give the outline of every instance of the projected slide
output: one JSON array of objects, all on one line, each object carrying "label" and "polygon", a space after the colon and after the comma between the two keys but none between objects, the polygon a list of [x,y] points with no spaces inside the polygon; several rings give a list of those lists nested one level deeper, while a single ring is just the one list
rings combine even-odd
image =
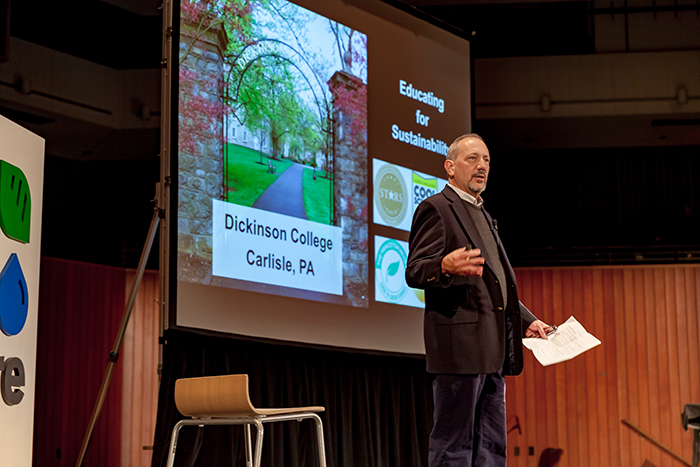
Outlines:
[{"label": "projected slide", "polygon": [[163,115],[173,132],[163,150],[163,183],[168,209],[164,225],[167,252],[162,270],[167,288],[168,328],[197,329],[238,336],[414,354],[422,353],[423,295],[405,284],[407,245],[413,214],[423,200],[441,191],[446,183],[444,165],[448,144],[471,128],[471,64],[468,41],[380,0],[268,0],[257,2],[230,0],[173,0],[173,32],[164,76],[171,79]]},{"label": "projected slide", "polygon": [[178,280],[367,307],[369,298],[368,252],[367,111],[367,35],[284,0],[246,4],[212,2],[212,10],[203,10],[205,3],[191,2],[181,9],[179,151],[180,202],[178,216]]}]

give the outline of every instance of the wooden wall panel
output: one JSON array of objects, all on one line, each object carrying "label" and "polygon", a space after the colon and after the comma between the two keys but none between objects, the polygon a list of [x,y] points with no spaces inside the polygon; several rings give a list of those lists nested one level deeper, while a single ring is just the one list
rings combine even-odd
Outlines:
[{"label": "wooden wall panel", "polygon": [[[121,362],[123,366],[122,395],[121,462],[121,467],[146,467],[151,465],[152,449],[155,431],[158,396],[158,348],[159,320],[157,299],[159,285],[157,272],[146,271],[135,301],[132,315],[126,330],[122,349]],[[134,270],[126,272],[126,300],[129,299],[135,274]]]},{"label": "wooden wall panel", "polygon": [[[680,377],[679,372],[679,364],[677,348],[676,301],[674,278],[674,272],[672,269],[664,270],[665,295],[667,304],[666,313],[666,317],[668,333],[669,351],[669,377],[670,381],[668,389],[669,393],[670,405],[672,408],[681,405],[679,381]],[[676,430],[672,430],[673,435],[671,441],[671,446],[673,450],[677,452],[681,447],[682,442],[680,434]]]},{"label": "wooden wall panel", "polygon": [[[42,258],[37,355],[37,389],[35,405],[34,465],[62,467],[75,464],[107,364],[107,357],[114,343],[133,281],[134,272],[123,269],[50,258]],[[84,465],[144,467],[151,465],[151,450],[144,450],[144,446],[153,446],[157,405],[158,379],[157,375],[159,318],[157,312],[158,274],[146,271],[126,332],[120,357],[84,461]]]},{"label": "wooden wall panel", "polygon": [[[692,434],[681,429],[680,418],[684,403],[700,403],[700,265],[677,266],[636,266],[568,268],[531,268],[516,270],[521,301],[546,322],[560,324],[572,315],[603,343],[599,346],[571,361],[543,368],[526,349],[524,374],[508,378],[507,400],[509,455],[508,465],[512,467],[555,465],[563,467],[607,466],[640,467],[647,460],[656,466],[675,467],[681,464],[621,423],[622,418],[629,420],[689,461],[692,457]],[[517,420],[521,430],[514,429]],[[514,456],[516,446],[521,454]],[[528,455],[531,447],[535,455]],[[551,463],[559,457],[559,464]]]},{"label": "wooden wall panel", "polygon": [[[679,417],[685,403],[700,402],[700,265],[650,266],[521,269],[517,272],[521,300],[546,322],[560,324],[573,314],[603,344],[574,360],[545,368],[538,364],[530,352],[526,351],[524,373],[518,377],[507,377],[507,400],[509,455],[509,467],[561,466],[565,467],[611,466],[640,467],[647,459],[658,467],[676,467],[681,465],[619,422],[627,418],[688,460],[692,457],[692,434],[682,430]],[[104,297],[104,288],[89,285],[96,279],[128,291],[134,274],[111,268],[98,268],[105,277],[97,277],[93,266],[46,259],[42,267],[42,312],[49,330],[62,332],[46,332],[42,340],[44,372],[38,370],[37,381],[63,371],[75,380],[86,368],[74,370],[64,364],[77,358],[59,358],[55,347],[73,348],[83,335],[102,336],[103,350],[89,352],[99,357],[93,373],[101,377],[105,355],[112,343],[123,306],[123,297]],[[121,387],[121,454],[104,455],[133,467],[150,465],[150,453],[142,447],[152,445],[157,403],[157,274],[146,273],[125,340],[119,365],[124,374],[112,383]],[[69,428],[62,410],[75,405],[85,406],[85,389],[72,390],[44,382],[58,403],[43,403],[37,398],[36,465],[62,465],[73,461],[78,438],[67,444],[66,433],[77,433],[75,419],[88,417],[90,413],[72,414]],[[116,443],[104,440],[98,433],[90,451],[114,450]],[[83,305],[107,300],[111,304],[112,318],[107,319],[92,306]],[[120,427],[107,409],[99,423]],[[73,316],[78,309],[86,308],[84,319]],[[57,289],[64,298],[56,301]],[[514,456],[516,446],[521,454]],[[57,442],[47,442],[53,436]]]},{"label": "wooden wall panel", "polygon": [[[33,465],[40,466],[62,467],[75,465],[100,388],[107,365],[107,359],[119,326],[124,305],[124,269],[43,257],[41,265],[37,353],[34,448]],[[117,365],[82,465],[118,466],[120,461],[119,449],[121,384],[122,372]]]}]

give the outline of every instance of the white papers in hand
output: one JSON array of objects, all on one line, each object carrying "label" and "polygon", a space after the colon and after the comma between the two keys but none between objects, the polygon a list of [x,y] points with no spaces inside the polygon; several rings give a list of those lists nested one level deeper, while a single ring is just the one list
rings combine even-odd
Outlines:
[{"label": "white papers in hand", "polygon": [[602,343],[595,337],[586,331],[584,327],[572,316],[566,322],[561,325],[553,332],[549,334],[547,340],[540,338],[523,338],[523,345],[532,351],[537,360],[544,366],[558,363],[569,360],[594,347]]}]

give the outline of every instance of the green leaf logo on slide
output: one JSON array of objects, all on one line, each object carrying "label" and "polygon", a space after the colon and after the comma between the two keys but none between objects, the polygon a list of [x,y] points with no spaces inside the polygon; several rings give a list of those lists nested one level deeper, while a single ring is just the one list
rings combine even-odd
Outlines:
[{"label": "green leaf logo on slide", "polygon": [[387,271],[387,275],[390,276],[395,276],[398,271],[400,266],[400,262],[396,261],[388,266]]},{"label": "green leaf logo on slide", "polygon": [[21,169],[3,160],[0,160],[0,227],[6,236],[21,243],[30,243],[31,198],[30,189],[25,175]]},{"label": "green leaf logo on slide", "polygon": [[375,264],[376,269],[375,274],[378,281],[378,289],[387,301],[391,303],[400,303],[404,298],[409,289],[405,281],[404,274],[398,274],[404,272],[406,268],[407,260],[406,252],[398,241],[391,239],[386,239],[381,245],[376,253]]}]

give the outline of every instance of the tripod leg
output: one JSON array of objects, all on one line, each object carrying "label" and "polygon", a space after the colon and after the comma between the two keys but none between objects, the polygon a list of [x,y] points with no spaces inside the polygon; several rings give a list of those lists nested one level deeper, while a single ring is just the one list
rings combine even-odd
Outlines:
[{"label": "tripod leg", "polygon": [[144,273],[147,260],[150,253],[162,212],[159,208],[155,208],[147,239],[142,252],[134,282],[128,302],[127,302],[118,333],[113,348],[109,355],[107,368],[98,395],[85,436],[75,467],[81,467],[83,461],[86,453],[93,430],[102,408],[111,379],[116,362],[118,361],[119,353],[135,301]]}]

